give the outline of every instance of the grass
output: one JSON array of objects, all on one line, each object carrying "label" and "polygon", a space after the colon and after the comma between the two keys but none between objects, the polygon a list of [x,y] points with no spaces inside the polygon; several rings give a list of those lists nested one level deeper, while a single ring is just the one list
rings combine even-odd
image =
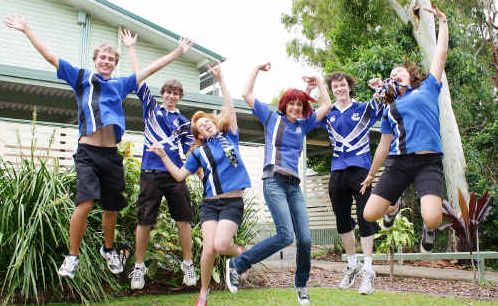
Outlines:
[{"label": "grass", "polygon": [[[436,296],[413,293],[405,293],[378,291],[371,295],[365,296],[358,294],[357,290],[341,290],[333,288],[313,288],[309,289],[312,305],[359,305],[363,306],[368,305],[377,305],[381,306],[390,305],[429,305],[433,306],[440,305],[448,306],[457,305],[498,305],[498,301],[479,301],[467,299]],[[235,306],[240,305],[244,306],[261,305],[269,306],[292,305],[298,305],[296,293],[294,289],[244,289],[235,295],[232,294],[227,291],[215,291],[210,294],[209,305],[226,305]],[[149,296],[118,298],[105,302],[96,305],[136,306],[140,305],[155,306],[155,305],[182,306],[193,305],[198,293],[182,293],[180,294],[171,294],[159,296]],[[51,304],[51,306],[72,306],[77,304]]]}]

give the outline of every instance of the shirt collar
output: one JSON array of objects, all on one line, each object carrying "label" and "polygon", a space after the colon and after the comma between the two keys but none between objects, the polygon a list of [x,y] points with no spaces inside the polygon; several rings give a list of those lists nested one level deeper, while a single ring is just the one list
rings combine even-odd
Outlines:
[{"label": "shirt collar", "polygon": [[167,114],[170,113],[176,113],[180,114],[180,112],[178,108],[176,108],[172,110],[171,111],[166,108],[163,104],[160,104],[160,108],[164,110],[164,112],[165,110]]}]

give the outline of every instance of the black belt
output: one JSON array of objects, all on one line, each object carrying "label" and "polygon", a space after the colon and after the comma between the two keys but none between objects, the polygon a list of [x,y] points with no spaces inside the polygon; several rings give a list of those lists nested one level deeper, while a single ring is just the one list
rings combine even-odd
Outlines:
[{"label": "black belt", "polygon": [[145,169],[141,171],[144,173],[148,173],[163,174],[167,174],[167,172],[159,170],[153,169]]},{"label": "black belt", "polygon": [[278,172],[274,172],[273,177],[275,178],[291,184],[298,185],[300,184],[300,180],[299,178],[292,175],[288,175],[282,174]]}]

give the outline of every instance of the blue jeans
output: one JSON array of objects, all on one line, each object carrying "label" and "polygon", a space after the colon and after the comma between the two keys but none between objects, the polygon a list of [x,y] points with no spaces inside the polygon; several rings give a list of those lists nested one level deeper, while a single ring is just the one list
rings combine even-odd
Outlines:
[{"label": "blue jeans", "polygon": [[309,277],[311,262],[311,233],[309,228],[306,204],[302,193],[299,184],[289,182],[278,177],[273,177],[264,179],[263,186],[263,190],[266,203],[271,213],[276,229],[276,235],[268,238],[258,243],[237,257],[233,258],[231,261],[239,274],[249,269],[252,265],[265,259],[280,250],[293,243],[295,233],[297,244],[295,283],[295,287],[305,287]]}]

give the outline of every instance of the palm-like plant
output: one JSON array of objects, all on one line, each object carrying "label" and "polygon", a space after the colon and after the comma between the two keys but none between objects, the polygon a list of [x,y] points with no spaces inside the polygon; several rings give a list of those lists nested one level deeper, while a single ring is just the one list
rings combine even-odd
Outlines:
[{"label": "palm-like plant", "polygon": [[447,219],[449,222],[439,227],[440,231],[452,227],[462,244],[462,250],[471,252],[474,251],[479,250],[479,226],[487,217],[491,213],[492,207],[492,198],[488,192],[478,199],[475,193],[471,193],[470,198],[467,204],[460,190],[458,189],[460,213],[458,213],[448,201],[443,201],[443,217]]}]

